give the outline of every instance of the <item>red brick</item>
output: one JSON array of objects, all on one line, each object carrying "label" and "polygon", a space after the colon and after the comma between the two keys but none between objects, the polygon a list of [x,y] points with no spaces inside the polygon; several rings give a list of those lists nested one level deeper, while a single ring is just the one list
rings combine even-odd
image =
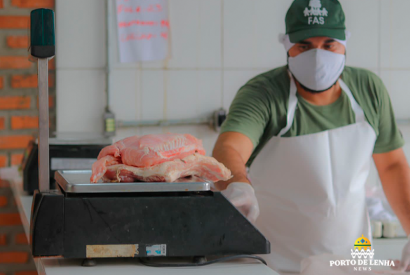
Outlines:
[{"label": "red brick", "polygon": [[13,75],[11,79],[11,87],[14,88],[33,88],[37,87],[38,83],[38,79],[37,75]]},{"label": "red brick", "polygon": [[16,234],[15,237],[15,243],[18,244],[28,244],[28,240],[26,234],[24,233],[18,233],[20,234]]},{"label": "red brick", "polygon": [[49,70],[54,70],[55,68],[55,58],[51,59],[49,59],[48,66]]},{"label": "red brick", "polygon": [[50,73],[49,75],[48,84],[49,82],[49,87],[54,87],[55,85],[55,75]]},{"label": "red brick", "polygon": [[4,180],[1,180],[0,178],[0,188],[8,188],[10,185],[8,181]]},{"label": "red brick", "polygon": [[12,167],[14,165],[20,165],[22,163],[23,155],[24,154],[12,154],[11,159],[11,163]]},{"label": "red brick", "polygon": [[7,156],[3,155],[0,155],[0,167],[3,167],[7,166],[7,162],[8,160]]},{"label": "red brick", "polygon": [[33,129],[38,128],[38,116],[13,116],[11,119],[11,128],[15,130],[18,129]]},{"label": "red brick", "polygon": [[0,234],[0,245],[7,245],[7,235],[5,234]]},{"label": "red brick", "polygon": [[7,36],[7,43],[8,47],[13,48],[28,48],[29,46],[29,41],[28,36],[22,35],[24,36]]},{"label": "red brick", "polygon": [[[12,76],[11,81],[11,87],[14,88],[34,88],[38,87],[38,78],[37,74],[33,75],[16,75]],[[49,79],[48,83],[49,87],[53,87],[54,85],[54,76],[53,74],[49,74]]]},{"label": "red brick", "polygon": [[0,136],[0,149],[25,149],[30,141],[33,140],[33,137],[29,135],[14,135],[10,136]]},{"label": "red brick", "polygon": [[5,118],[4,117],[0,117],[0,130],[4,130],[5,128]]},{"label": "red brick", "polygon": [[[13,225],[21,225],[22,223],[20,218],[19,213],[0,213],[0,226]],[[1,256],[0,258],[1,260]]]},{"label": "red brick", "polygon": [[4,77],[1,76],[0,79],[0,89],[3,89],[4,85]]},{"label": "red brick", "polygon": [[53,108],[54,106],[54,97],[53,96],[49,96],[49,108]]},{"label": "red brick", "polygon": [[54,0],[12,0],[11,3],[12,6],[15,6],[21,8],[53,8],[54,6]]},{"label": "red brick", "polygon": [[0,207],[3,207],[7,205],[8,201],[7,197],[5,196],[0,196]]},{"label": "red brick", "polygon": [[0,97],[0,110],[22,109],[29,109],[31,104],[31,100],[30,97],[26,96],[9,96],[7,97]]},{"label": "red brick", "polygon": [[26,252],[0,252],[0,263],[26,263],[28,260],[28,253]]},{"label": "red brick", "polygon": [[23,271],[21,272],[15,272],[14,275],[38,275],[37,271]]},{"label": "red brick", "polygon": [[28,59],[28,57],[24,56],[0,56],[0,69],[22,69],[31,68],[32,64]]},{"label": "red brick", "polygon": [[5,16],[0,16],[0,28],[6,29],[4,28],[11,29],[28,29],[30,20],[28,19],[31,17],[27,16],[15,16],[3,15]]}]

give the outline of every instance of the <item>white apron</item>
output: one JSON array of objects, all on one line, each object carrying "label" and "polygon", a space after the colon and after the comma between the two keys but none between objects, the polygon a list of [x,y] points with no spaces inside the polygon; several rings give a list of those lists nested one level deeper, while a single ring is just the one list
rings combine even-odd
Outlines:
[{"label": "white apron", "polygon": [[272,137],[252,163],[249,173],[260,207],[260,215],[257,221],[258,228],[271,241],[271,254],[264,256],[270,266],[280,271],[299,272],[301,259],[313,255],[327,253],[345,255],[350,259],[350,252],[357,238],[363,235],[371,240],[370,226],[365,201],[365,183],[369,173],[370,164],[376,138],[375,131],[366,120],[363,111],[354,98],[350,90],[343,81],[339,79],[340,86],[349,98],[357,123],[326,131],[297,137],[281,137],[291,128],[297,104],[297,88],[291,76],[290,93],[286,127],[282,129],[278,136]]}]

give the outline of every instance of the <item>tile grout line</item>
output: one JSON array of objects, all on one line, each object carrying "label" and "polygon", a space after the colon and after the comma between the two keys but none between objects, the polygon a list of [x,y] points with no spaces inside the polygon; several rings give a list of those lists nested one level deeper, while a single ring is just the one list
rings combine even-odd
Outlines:
[{"label": "tile grout line", "polygon": [[224,64],[224,0],[221,0],[221,108],[225,107],[224,106],[224,73],[225,69]]},{"label": "tile grout line", "polygon": [[378,45],[378,63],[377,61],[378,69],[378,75],[381,76],[381,58],[382,60],[381,52],[382,42],[381,38],[382,30],[381,31],[382,26],[381,22],[382,18],[382,12],[381,14],[382,5],[381,0],[379,0],[378,7],[379,7],[378,16],[379,17],[378,24]]},{"label": "tile grout line", "polygon": [[141,63],[139,63],[139,67],[137,73],[137,85],[135,86],[139,87],[139,90],[137,90],[137,99],[136,106],[139,106],[138,110],[140,111],[136,113],[137,117],[142,120],[143,118],[143,103],[142,105],[143,99],[143,72]]},{"label": "tile grout line", "polygon": [[[197,70],[195,74],[196,84],[195,82],[196,89],[195,94],[196,116],[198,116],[199,102],[199,94],[200,92],[199,73]],[[197,35],[197,45],[196,60],[196,64],[199,64],[199,60],[200,60],[199,56],[200,56],[201,39],[201,35]],[[201,9],[201,3],[199,0],[198,7],[198,19],[199,17],[197,28],[198,26],[198,30],[197,33],[200,34],[201,34],[201,14],[202,16]]]}]

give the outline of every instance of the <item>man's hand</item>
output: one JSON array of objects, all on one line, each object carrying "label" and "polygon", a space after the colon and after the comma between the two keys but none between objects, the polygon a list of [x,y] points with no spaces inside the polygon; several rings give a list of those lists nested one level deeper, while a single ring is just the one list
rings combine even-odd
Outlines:
[{"label": "man's hand", "polygon": [[404,247],[402,251],[402,257],[401,261],[399,260],[394,260],[395,267],[390,267],[394,270],[402,272],[409,271],[410,271],[410,234],[408,238],[409,240]]},{"label": "man's hand", "polygon": [[253,145],[251,140],[243,134],[236,132],[225,132],[219,136],[213,151],[213,157],[224,164],[232,172],[233,178],[224,182],[217,182],[215,185],[216,189],[225,191],[220,192],[245,216],[253,223],[254,223],[259,215],[259,207],[253,187],[249,184],[245,164],[248,160],[253,150]]},{"label": "man's hand", "polygon": [[373,154],[373,158],[381,181],[384,192],[388,201],[407,235],[410,235],[410,168],[402,148],[388,152],[377,154]]},{"label": "man's hand", "polygon": [[214,148],[213,153],[213,157],[217,160],[225,165],[229,169],[230,169],[233,176],[230,180],[224,182],[220,181],[215,184],[215,186],[218,190],[222,190],[226,189],[229,184],[233,182],[245,182],[249,183],[249,180],[247,178],[247,173],[245,165],[251,155],[253,150],[253,146],[252,142],[248,137],[243,134],[236,132],[225,132],[219,136]]},{"label": "man's hand", "polygon": [[237,208],[237,209],[253,223],[254,223],[259,215],[259,206],[255,194],[253,187],[250,184],[242,182],[234,182],[229,184],[225,191],[220,192]]},{"label": "man's hand", "polygon": [[[402,149],[398,149],[386,153],[374,154],[373,158],[379,174],[385,194],[392,208],[399,219],[403,228],[408,235],[410,235],[410,169],[403,151]],[[410,263],[410,241],[409,239],[402,252],[402,259],[399,264],[393,269],[399,269],[403,271],[407,269]]]},{"label": "man's hand", "polygon": [[410,239],[406,244],[402,251],[402,259],[399,266],[400,270],[401,271],[403,272],[407,270],[410,264]]}]

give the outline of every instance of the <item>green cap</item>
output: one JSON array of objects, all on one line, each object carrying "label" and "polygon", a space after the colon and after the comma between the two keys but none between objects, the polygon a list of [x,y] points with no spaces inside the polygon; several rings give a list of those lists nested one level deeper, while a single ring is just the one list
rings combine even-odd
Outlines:
[{"label": "green cap", "polygon": [[286,32],[289,36],[290,42],[296,43],[311,37],[324,36],[342,40],[346,40],[345,33],[345,16],[342,7],[338,0],[294,0],[286,15]]}]

